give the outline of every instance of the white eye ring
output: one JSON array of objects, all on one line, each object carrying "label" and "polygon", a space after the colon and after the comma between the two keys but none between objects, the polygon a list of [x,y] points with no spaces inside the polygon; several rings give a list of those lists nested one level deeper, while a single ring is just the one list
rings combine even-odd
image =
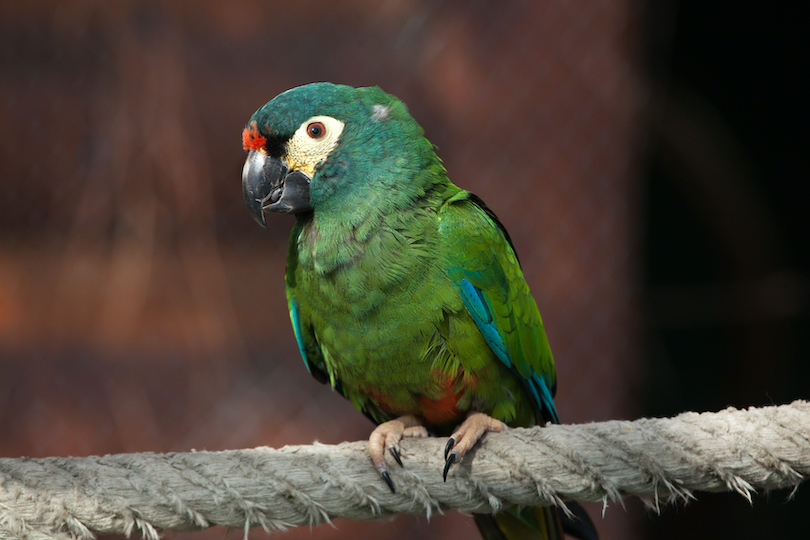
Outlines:
[{"label": "white eye ring", "polygon": [[314,116],[303,122],[293,136],[292,140],[297,140],[300,145],[312,148],[323,145],[333,147],[337,144],[337,140],[342,132],[344,127],[344,123],[336,118],[325,116]]},{"label": "white eye ring", "polygon": [[314,116],[302,123],[287,144],[285,158],[288,164],[292,168],[303,171],[312,176],[317,166],[326,161],[329,155],[337,146],[345,125],[342,121],[330,116]]}]

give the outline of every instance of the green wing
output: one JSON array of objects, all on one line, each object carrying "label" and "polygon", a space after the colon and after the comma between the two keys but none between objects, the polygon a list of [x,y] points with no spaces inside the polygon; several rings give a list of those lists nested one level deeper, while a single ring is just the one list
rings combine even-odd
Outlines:
[{"label": "green wing", "polygon": [[487,343],[499,360],[508,366],[522,381],[530,394],[535,411],[542,419],[558,423],[558,419],[553,399],[556,383],[556,377],[552,355],[545,333],[539,311],[526,283],[518,260],[507,233],[493,212],[477,197],[463,190],[449,200],[440,213],[440,231],[444,244],[448,276],[461,296],[465,306]]}]

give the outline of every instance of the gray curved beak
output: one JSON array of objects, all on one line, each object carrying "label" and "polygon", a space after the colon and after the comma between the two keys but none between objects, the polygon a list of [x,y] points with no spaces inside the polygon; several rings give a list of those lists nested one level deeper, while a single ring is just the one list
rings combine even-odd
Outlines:
[{"label": "gray curved beak", "polygon": [[272,157],[261,151],[251,150],[248,154],[242,173],[243,194],[245,201],[252,216],[262,227],[267,228],[264,212],[273,212],[293,214],[310,211],[311,207],[309,201],[309,184],[311,180],[308,175],[300,171],[290,171],[286,163],[279,159]]}]

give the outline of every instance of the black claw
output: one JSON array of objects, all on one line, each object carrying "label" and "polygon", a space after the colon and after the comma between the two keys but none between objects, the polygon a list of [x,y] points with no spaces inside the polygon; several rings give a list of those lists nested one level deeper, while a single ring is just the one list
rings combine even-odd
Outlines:
[{"label": "black claw", "polygon": [[450,451],[455,445],[456,441],[455,441],[454,437],[450,437],[446,445],[444,452],[444,458],[447,459]]},{"label": "black claw", "polygon": [[390,447],[389,448],[390,452],[396,461],[400,466],[404,468],[404,466],[400,456],[396,448],[397,447],[392,446]]},{"label": "black claw", "polygon": [[443,472],[443,480],[446,482],[448,472],[453,463],[456,461],[457,454],[454,452],[447,457]]},{"label": "black claw", "polygon": [[381,473],[383,478],[386,482],[392,493],[396,493],[394,485],[392,480],[388,472],[389,471],[384,471]]}]

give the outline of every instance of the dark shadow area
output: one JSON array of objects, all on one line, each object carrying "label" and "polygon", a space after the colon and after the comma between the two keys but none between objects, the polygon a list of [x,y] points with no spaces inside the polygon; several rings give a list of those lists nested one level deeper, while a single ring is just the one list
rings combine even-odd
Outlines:
[{"label": "dark shadow area", "polygon": [[[807,8],[799,4],[720,5],[706,2],[650,3],[648,61],[653,92],[646,200],[645,273],[648,351],[645,364],[648,375],[646,415],[670,416],[686,410],[702,411],[779,404],[810,397],[810,157],[808,136],[810,81],[807,72],[810,44],[805,25]],[[802,486],[788,502],[788,490],[755,497],[753,506],[736,494],[700,494],[684,508],[670,507],[646,520],[649,538],[792,538],[807,533],[808,490]]]}]

